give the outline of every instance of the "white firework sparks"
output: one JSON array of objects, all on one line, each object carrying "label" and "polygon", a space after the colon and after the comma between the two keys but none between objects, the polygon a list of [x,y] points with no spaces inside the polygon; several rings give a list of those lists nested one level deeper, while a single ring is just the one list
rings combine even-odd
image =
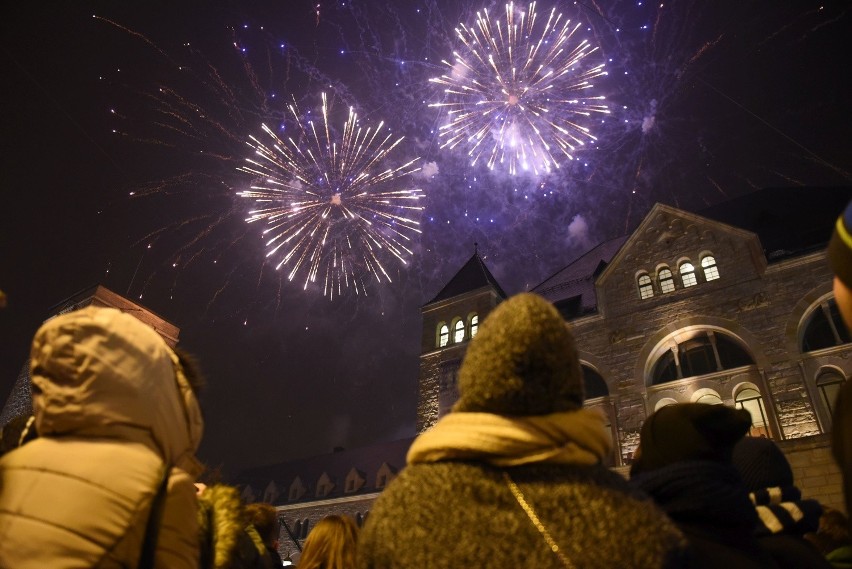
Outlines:
[{"label": "white firework sparks", "polygon": [[279,258],[276,269],[286,266],[289,270],[288,279],[292,281],[301,273],[305,289],[311,282],[321,282],[324,294],[332,298],[351,288],[358,294],[365,293],[365,278],[391,282],[387,261],[405,263],[412,254],[412,237],[421,232],[418,220],[422,190],[405,186],[401,179],[418,171],[416,158],[394,168],[386,166],[387,158],[403,139],[383,130],[384,122],[372,127],[361,127],[356,114],[351,107],[340,136],[336,136],[329,122],[327,98],[322,93],[322,123],[303,120],[297,105],[288,106],[298,130],[298,137],[281,138],[264,124],[264,140],[250,136],[256,158],[249,158],[239,170],[252,176],[255,180],[250,189],[238,195],[255,200],[259,208],[249,213],[248,222],[264,221],[268,226],[264,232],[268,249],[267,256]]},{"label": "white firework sparks", "polygon": [[593,87],[591,80],[606,74],[603,63],[592,65],[586,59],[598,49],[579,37],[581,24],[571,22],[554,8],[546,19],[539,18],[534,1],[526,10],[516,10],[514,3],[507,4],[505,21],[491,19],[487,10],[478,13],[475,24],[469,27],[462,24],[455,31],[463,46],[454,54],[454,63],[442,60],[451,71],[429,81],[444,86],[444,100],[429,106],[446,109],[448,122],[440,127],[441,148],[466,147],[473,164],[483,159],[491,170],[498,164],[504,164],[512,175],[526,169],[538,173],[558,168],[562,159],[573,160],[576,150],[596,139],[587,127],[580,124],[594,113],[610,113],[602,96],[580,96]]}]

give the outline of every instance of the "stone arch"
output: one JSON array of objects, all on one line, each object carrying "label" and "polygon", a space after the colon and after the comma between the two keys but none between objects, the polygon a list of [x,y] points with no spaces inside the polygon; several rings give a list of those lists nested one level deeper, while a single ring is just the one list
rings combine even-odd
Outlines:
[{"label": "stone arch", "polygon": [[785,328],[785,337],[787,349],[790,354],[796,354],[800,353],[800,345],[806,322],[806,317],[822,302],[833,296],[832,285],[831,280],[811,289],[799,300],[789,315]]},{"label": "stone arch", "polygon": [[671,343],[681,338],[686,338],[702,330],[717,331],[737,340],[746,350],[760,369],[767,369],[769,362],[756,336],[735,321],[721,318],[696,315],[680,319],[670,323],[651,335],[639,352],[634,371],[635,377],[642,378],[645,386],[650,387],[650,378],[653,366],[660,354],[665,350],[669,348]]}]

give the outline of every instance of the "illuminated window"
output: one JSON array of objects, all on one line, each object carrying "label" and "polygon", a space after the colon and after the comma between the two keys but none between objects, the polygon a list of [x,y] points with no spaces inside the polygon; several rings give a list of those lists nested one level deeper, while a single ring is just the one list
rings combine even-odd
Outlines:
[{"label": "illuminated window", "polygon": [[454,332],[453,339],[454,343],[459,343],[464,340],[465,328],[464,322],[462,320],[458,320],[455,324],[454,328]]},{"label": "illuminated window", "polygon": [[695,403],[707,404],[712,405],[722,405],[723,401],[719,395],[711,390],[707,390],[693,401]]},{"label": "illuminated window", "polygon": [[675,288],[673,276],[671,270],[667,268],[664,268],[660,270],[658,275],[661,292],[665,294],[666,293],[673,292]]},{"label": "illuminated window", "polygon": [[470,333],[469,335],[471,339],[477,335],[478,329],[478,315],[474,314],[470,320]]},{"label": "illuminated window", "polygon": [[638,277],[639,294],[641,299],[645,299],[653,297],[654,295],[652,282],[650,276],[646,274],[644,274]]},{"label": "illuminated window", "polygon": [[834,298],[831,298],[822,302],[814,308],[807,318],[800,351],[805,352],[841,345],[850,342],[850,335],[843,322]]},{"label": "illuminated window", "polygon": [[743,389],[738,392],[735,398],[735,407],[742,409],[746,409],[750,413],[752,420],[752,426],[749,434],[753,437],[768,437],[769,435],[767,419],[762,399],[759,392],[753,388],[749,387]]},{"label": "illuminated window", "polygon": [[682,283],[685,288],[697,285],[697,281],[694,266],[689,262],[685,262],[680,265],[680,272]]},{"label": "illuminated window", "polygon": [[656,403],[655,408],[655,412],[664,407],[679,403],[675,399],[669,397],[663,398]]},{"label": "illuminated window", "polygon": [[708,281],[715,280],[720,278],[719,272],[716,263],[715,258],[709,255],[704,257],[701,261],[701,265],[703,269],[705,280]]},{"label": "illuminated window", "polygon": [[822,400],[833,416],[838,393],[845,379],[837,370],[830,369],[822,372],[817,378],[816,384],[820,392]]},{"label": "illuminated window", "polygon": [[449,338],[449,327],[445,324],[441,324],[439,330],[438,347],[444,347],[448,344]]}]

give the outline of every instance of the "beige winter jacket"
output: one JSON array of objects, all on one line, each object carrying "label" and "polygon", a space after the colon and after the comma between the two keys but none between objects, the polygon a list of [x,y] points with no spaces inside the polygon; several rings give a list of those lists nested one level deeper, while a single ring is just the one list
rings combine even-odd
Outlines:
[{"label": "beige winter jacket", "polygon": [[34,568],[136,568],[152,500],[162,480],[165,464],[171,467],[155,557],[156,568],[195,569],[198,563],[197,505],[193,483],[199,469],[194,453],[201,438],[203,424],[198,404],[173,352],[154,330],[118,310],[91,307],[51,319],[35,334],[31,356],[34,411],[39,438],[0,458],[0,565],[3,569]]}]

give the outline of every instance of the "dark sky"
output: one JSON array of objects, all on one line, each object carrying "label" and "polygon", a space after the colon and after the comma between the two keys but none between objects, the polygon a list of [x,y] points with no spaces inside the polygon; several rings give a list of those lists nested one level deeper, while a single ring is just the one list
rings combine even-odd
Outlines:
[{"label": "dark sky", "polygon": [[[629,232],[657,200],[694,210],[765,187],[851,184],[850,90],[852,16],[845,3],[778,0],[650,3],[613,1],[557,2],[566,16],[584,23],[580,33],[600,49],[588,59],[605,63],[609,74],[594,81],[593,93],[604,95],[611,114],[584,120],[598,138],[554,174],[514,176],[470,165],[462,149],[441,149],[435,131],[446,119],[427,103],[443,101],[441,90],[428,82],[460,46],[452,31],[461,22],[472,25],[476,11],[488,6],[493,18],[504,17],[503,5],[440,0],[337,3],[297,1],[140,3],[76,2],[48,8],[33,2],[6,7],[2,24],[2,187],[5,205],[0,209],[0,287],[8,296],[8,306],[0,312],[0,393],[5,398],[27,353],[28,341],[50,307],[81,289],[100,283],[145,305],[180,327],[182,346],[198,355],[211,383],[203,397],[207,426],[201,458],[233,474],[245,467],[413,435],[420,332],[419,310],[472,254],[474,241],[505,290],[514,292],[533,286],[594,243]],[[352,105],[366,124],[384,120],[393,133],[406,136],[396,160],[419,156],[423,171],[411,179],[426,195],[409,265],[389,262],[391,281],[330,301],[319,287],[288,282],[266,262],[259,226],[243,222],[251,203],[234,195],[250,182],[235,171],[248,155],[246,141],[263,123],[284,124],[286,100],[296,100],[301,108],[318,110],[319,92],[328,92],[337,125]],[[555,4],[538,2],[539,15]]]}]

